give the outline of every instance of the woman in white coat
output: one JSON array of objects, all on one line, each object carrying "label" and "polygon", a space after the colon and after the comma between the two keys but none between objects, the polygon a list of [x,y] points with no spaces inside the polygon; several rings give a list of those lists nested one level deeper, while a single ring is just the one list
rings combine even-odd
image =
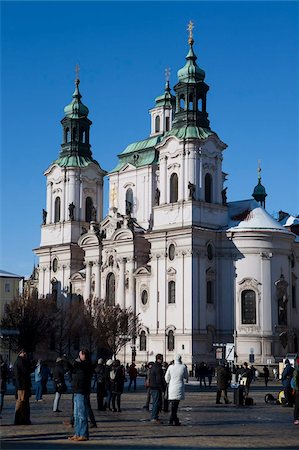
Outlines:
[{"label": "woman in white coat", "polygon": [[168,398],[171,403],[171,412],[169,420],[169,425],[174,425],[176,426],[181,425],[178,418],[177,413],[180,400],[183,400],[185,396],[184,380],[188,381],[188,372],[186,366],[182,364],[182,360],[181,355],[176,355],[175,359],[173,364],[169,366],[165,375],[165,380],[168,385]]}]

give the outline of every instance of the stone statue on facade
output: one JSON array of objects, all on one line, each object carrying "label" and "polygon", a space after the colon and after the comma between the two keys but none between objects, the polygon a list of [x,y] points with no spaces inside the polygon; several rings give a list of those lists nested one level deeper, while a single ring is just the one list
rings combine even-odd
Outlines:
[{"label": "stone statue on facade", "polygon": [[195,200],[195,191],[196,187],[194,183],[189,182],[188,184],[189,194],[189,199],[194,200]]},{"label": "stone statue on facade", "polygon": [[287,325],[287,311],[288,297],[287,290],[288,284],[285,279],[283,274],[281,274],[280,279],[275,282],[275,285],[277,290],[278,312],[278,324],[281,325]]},{"label": "stone statue on facade", "polygon": [[42,224],[45,225],[46,223],[47,216],[47,212],[44,208],[42,211],[42,220],[43,220]]},{"label": "stone statue on facade", "polygon": [[97,219],[97,211],[94,205],[92,206],[91,215],[91,221],[96,221]]},{"label": "stone statue on facade", "polygon": [[160,191],[158,187],[157,186],[155,193],[155,206],[158,206],[160,203]]},{"label": "stone statue on facade", "polygon": [[227,205],[227,187],[225,188],[221,191],[222,199],[222,203],[224,206]]},{"label": "stone statue on facade", "polygon": [[74,220],[74,214],[75,206],[73,202],[71,203],[70,203],[68,208],[69,210],[69,220],[72,221]]}]

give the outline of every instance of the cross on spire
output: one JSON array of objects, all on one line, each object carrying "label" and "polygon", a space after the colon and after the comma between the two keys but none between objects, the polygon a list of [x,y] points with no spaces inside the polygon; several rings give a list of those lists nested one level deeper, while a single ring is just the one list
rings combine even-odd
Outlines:
[{"label": "cross on spire", "polygon": [[188,41],[191,46],[194,42],[193,35],[194,23],[190,20],[188,24],[187,29],[189,32],[189,37]]},{"label": "cross on spire", "polygon": [[258,160],[258,170],[257,168],[258,174],[258,180],[262,179],[261,178],[261,169],[260,164],[261,166],[261,162],[262,161]]},{"label": "cross on spire", "polygon": [[79,74],[80,68],[79,64],[76,64],[75,70],[76,74],[76,80],[75,81],[79,80]]},{"label": "cross on spire", "polygon": [[170,78],[171,71],[170,68],[166,68],[165,71],[165,81],[168,82],[169,82]]}]

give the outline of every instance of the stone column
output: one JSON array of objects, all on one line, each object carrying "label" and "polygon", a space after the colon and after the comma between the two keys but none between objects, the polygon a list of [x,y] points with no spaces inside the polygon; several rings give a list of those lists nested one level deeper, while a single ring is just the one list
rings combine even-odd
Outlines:
[{"label": "stone column", "polygon": [[164,204],[167,203],[167,158],[166,156],[162,156],[160,159],[160,204]]},{"label": "stone column", "polygon": [[189,198],[189,193],[188,184],[190,180],[190,151],[188,150],[186,151],[185,168],[185,174],[184,193],[184,200],[188,200]]},{"label": "stone column", "polygon": [[201,256],[199,260],[199,272],[200,276],[199,283],[199,317],[199,324],[200,332],[202,333],[206,333],[206,265],[205,260],[203,256]]},{"label": "stone column", "polygon": [[185,181],[185,151],[183,150],[180,156],[181,156],[181,168],[179,176],[179,187],[178,185],[179,190],[178,195],[178,199],[179,201],[183,201],[184,199]]},{"label": "stone column", "polygon": [[119,261],[119,277],[118,296],[118,302],[121,308],[124,308],[125,306],[125,269],[126,259],[124,258],[120,258]]},{"label": "stone column", "polygon": [[[264,335],[272,335],[272,317],[271,294],[271,263],[272,253],[265,252],[261,254],[261,279],[262,283],[261,290],[261,318],[260,325]],[[257,302],[256,307],[258,312],[258,297],[256,300]]]},{"label": "stone column", "polygon": [[100,261],[96,261],[94,264],[95,276],[95,296],[97,299],[101,299],[101,266]]},{"label": "stone column", "polygon": [[127,261],[127,266],[129,273],[129,283],[126,301],[126,308],[131,308],[135,313],[135,279],[133,274],[134,270],[134,259],[132,258],[128,258]]},{"label": "stone column", "polygon": [[85,287],[84,298],[86,302],[89,299],[91,291],[91,270],[92,264],[90,261],[86,261],[86,274]]},{"label": "stone column", "polygon": [[[69,204],[74,203],[74,205],[77,206],[76,204],[75,191],[75,174],[73,170],[69,170],[68,176],[69,174],[68,191],[68,195],[66,199],[66,211],[67,217],[66,215],[66,220],[69,220],[69,213],[68,208]],[[77,220],[78,216],[78,207],[76,208],[75,206],[74,214],[74,219]]]},{"label": "stone column", "polygon": [[48,224],[52,222],[52,188],[53,184],[52,182],[48,182],[47,187],[47,207],[46,205],[47,214],[46,223]]}]

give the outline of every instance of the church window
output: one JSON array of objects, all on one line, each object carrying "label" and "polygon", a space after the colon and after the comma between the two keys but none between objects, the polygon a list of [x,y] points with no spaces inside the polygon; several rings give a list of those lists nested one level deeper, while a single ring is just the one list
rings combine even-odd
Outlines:
[{"label": "church window", "polygon": [[125,199],[126,205],[126,215],[131,215],[133,211],[133,192],[131,188],[128,188],[126,192],[126,201]]},{"label": "church window", "polygon": [[5,292],[8,293],[10,292],[10,283],[5,283]]},{"label": "church window", "polygon": [[168,303],[170,304],[174,304],[175,302],[175,281],[172,280],[168,282]]},{"label": "church window", "polygon": [[166,131],[169,131],[170,129],[170,118],[168,117],[166,117]]},{"label": "church window", "polygon": [[174,351],[175,345],[175,341],[174,332],[173,330],[169,330],[167,337],[167,345],[168,351]]},{"label": "church window", "polygon": [[198,109],[198,111],[202,111],[202,99],[198,99],[198,105],[197,103]]},{"label": "church window", "polygon": [[140,336],[140,351],[146,351],[147,343],[146,335],[145,331],[141,331]]},{"label": "church window", "polygon": [[52,263],[52,269],[54,273],[57,272],[58,266],[58,262],[57,258],[54,258],[53,262]]},{"label": "church window", "polygon": [[192,111],[193,109],[193,94],[190,94],[189,97],[189,110]]},{"label": "church window", "polygon": [[213,302],[213,282],[210,280],[208,280],[206,284],[206,300],[208,304],[212,304]]},{"label": "church window", "polygon": [[143,290],[141,296],[141,301],[143,305],[146,305],[148,302],[148,294],[147,290]]},{"label": "church window", "polygon": [[85,143],[86,143],[86,132],[85,128],[81,128],[80,131],[80,142]]},{"label": "church window", "polygon": [[107,277],[106,280],[106,302],[108,306],[114,306],[115,304],[115,277],[114,273],[110,272]]},{"label": "church window", "polygon": [[77,128],[73,127],[72,132],[72,141],[76,141],[76,129]]},{"label": "church window", "polygon": [[183,94],[181,94],[179,98],[180,110],[183,110],[185,106],[185,98]]},{"label": "church window", "polygon": [[207,256],[209,260],[212,260],[213,258],[213,248],[211,244],[208,244],[207,247]]},{"label": "church window", "polygon": [[170,178],[170,203],[174,203],[178,201],[178,175],[175,173],[173,173]]},{"label": "church window", "polygon": [[60,197],[56,197],[55,201],[54,216],[54,222],[56,223],[60,221],[61,202],[61,201]]},{"label": "church window", "polygon": [[207,203],[211,203],[212,201],[212,178],[210,174],[208,172],[205,176],[205,200]]},{"label": "church window", "polygon": [[155,119],[155,130],[156,134],[158,132],[160,132],[160,116],[156,116]]},{"label": "church window", "polygon": [[65,133],[64,142],[67,143],[70,141],[70,131],[68,127],[65,129]]},{"label": "church window", "polygon": [[174,244],[171,244],[169,247],[168,252],[169,258],[172,262],[174,260],[175,256],[175,248]]},{"label": "church window", "polygon": [[85,220],[86,222],[90,222],[92,219],[93,201],[91,197],[87,197],[86,199],[85,206]]},{"label": "church window", "polygon": [[256,324],[256,295],[254,291],[252,290],[243,290],[241,296],[241,302],[242,320],[242,324]]}]

